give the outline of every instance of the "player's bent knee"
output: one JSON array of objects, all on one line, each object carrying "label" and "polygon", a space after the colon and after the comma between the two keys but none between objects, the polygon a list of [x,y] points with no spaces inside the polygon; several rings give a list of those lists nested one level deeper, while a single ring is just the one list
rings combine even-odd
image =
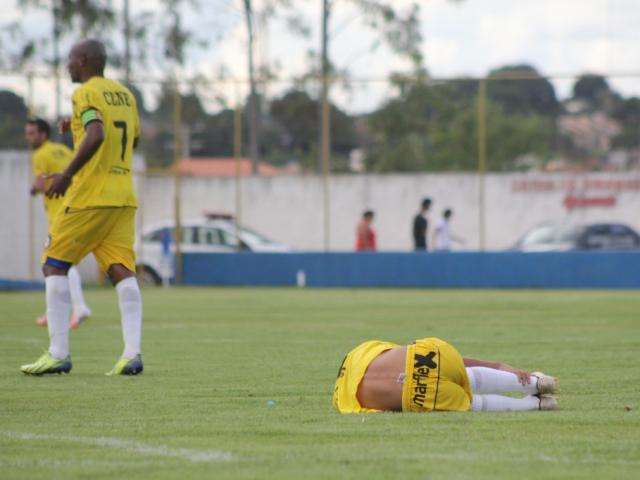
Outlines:
[{"label": "player's bent knee", "polygon": [[42,271],[45,277],[58,275],[63,276],[67,275],[68,270],[71,268],[72,264],[69,262],[58,260],[51,257],[47,257],[45,262],[42,267]]},{"label": "player's bent knee", "polygon": [[133,280],[134,281],[122,281],[116,285],[120,301],[124,303],[133,303],[131,302],[140,303],[141,301],[141,293],[137,281]]},{"label": "player's bent knee", "polygon": [[135,273],[127,268],[121,264],[111,264],[107,270],[107,274],[110,280],[114,286],[126,278],[135,277]]}]

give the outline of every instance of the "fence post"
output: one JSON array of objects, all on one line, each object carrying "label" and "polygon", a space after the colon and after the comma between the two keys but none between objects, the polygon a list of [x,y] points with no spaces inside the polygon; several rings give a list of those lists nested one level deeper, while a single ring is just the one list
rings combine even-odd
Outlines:
[{"label": "fence post", "polygon": [[[36,276],[36,261],[35,263],[36,248],[34,244],[35,240],[35,220],[34,205],[35,203],[33,195],[29,195],[28,206],[28,225],[29,245],[28,252],[29,258],[28,262],[29,268],[29,279],[34,280]],[[27,84],[28,88],[27,99],[28,116],[31,118],[35,115],[34,106],[34,89],[33,85],[34,81],[33,73],[29,72],[27,75]],[[30,189],[31,176],[29,174],[27,189]]]},{"label": "fence post", "polygon": [[485,228],[486,218],[486,204],[485,183],[487,156],[487,147],[486,108],[486,78],[479,80],[479,86],[477,104],[477,124],[478,146],[478,219],[479,249],[484,252],[486,246],[486,232]]},{"label": "fence post", "polygon": [[242,244],[240,238],[240,224],[242,217],[242,185],[241,178],[242,174],[241,169],[242,141],[242,112],[240,104],[238,103],[234,111],[234,149],[235,171],[235,221],[236,237],[238,242],[237,247],[238,251],[242,251]]},{"label": "fence post", "polygon": [[181,120],[182,114],[182,103],[177,78],[174,82],[174,107],[173,111],[174,157],[173,162],[174,170],[173,174],[174,178],[174,216],[175,224],[174,233],[175,257],[174,266],[175,271],[174,280],[176,285],[182,284],[183,268],[181,245],[181,173],[179,169],[182,152],[182,142],[181,138],[182,134]]},{"label": "fence post", "polygon": [[330,87],[329,80],[328,41],[328,26],[330,11],[330,4],[329,0],[323,0],[322,25],[322,71],[321,80],[322,84],[321,123],[321,160],[323,189],[324,233],[324,251],[330,251],[330,197],[329,184],[330,164],[330,113],[328,96]]}]

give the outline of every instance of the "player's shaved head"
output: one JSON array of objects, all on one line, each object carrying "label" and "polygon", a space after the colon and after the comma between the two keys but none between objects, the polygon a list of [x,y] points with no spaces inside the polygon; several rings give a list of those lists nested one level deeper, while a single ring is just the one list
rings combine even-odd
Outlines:
[{"label": "player's shaved head", "polygon": [[102,73],[104,70],[106,64],[107,56],[105,47],[103,43],[94,39],[87,39],[76,44],[73,48],[77,50],[78,54],[84,56],[91,67],[95,68],[96,71]]},{"label": "player's shaved head", "polygon": [[94,39],[86,39],[75,44],[70,51],[68,66],[69,72],[74,82],[81,82],[93,76],[97,75],[102,76],[104,71],[107,59],[106,49],[103,43]]}]

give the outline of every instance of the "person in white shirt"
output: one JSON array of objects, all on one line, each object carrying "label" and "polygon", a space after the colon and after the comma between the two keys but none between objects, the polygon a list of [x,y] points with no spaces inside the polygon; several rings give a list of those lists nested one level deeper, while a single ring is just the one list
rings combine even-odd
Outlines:
[{"label": "person in white shirt", "polygon": [[464,239],[456,236],[451,232],[450,226],[450,222],[453,212],[450,208],[443,211],[443,217],[438,222],[434,231],[434,250],[439,251],[451,251],[453,241],[464,245]]}]

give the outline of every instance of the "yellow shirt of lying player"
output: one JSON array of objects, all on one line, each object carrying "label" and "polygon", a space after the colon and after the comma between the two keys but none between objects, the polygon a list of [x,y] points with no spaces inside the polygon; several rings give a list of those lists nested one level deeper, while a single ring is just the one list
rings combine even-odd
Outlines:
[{"label": "yellow shirt of lying player", "polygon": [[[49,175],[62,172],[70,162],[73,156],[72,151],[64,144],[48,141],[46,141],[32,153],[32,168],[34,176]],[[62,207],[64,198],[49,198],[44,194],[44,205],[47,215],[49,224],[51,224],[52,220]],[[51,185],[52,180],[45,181],[45,189]]]},{"label": "yellow shirt of lying player", "polygon": [[134,144],[140,133],[140,125],[135,97],[128,89],[116,81],[95,76],[76,89],[72,97],[73,109],[71,128],[76,153],[84,138],[86,125],[94,121],[102,121],[104,131],[104,141],[96,153],[76,174],[64,200],[64,206],[79,209],[98,207],[106,207],[137,206],[133,185],[132,166]]}]

